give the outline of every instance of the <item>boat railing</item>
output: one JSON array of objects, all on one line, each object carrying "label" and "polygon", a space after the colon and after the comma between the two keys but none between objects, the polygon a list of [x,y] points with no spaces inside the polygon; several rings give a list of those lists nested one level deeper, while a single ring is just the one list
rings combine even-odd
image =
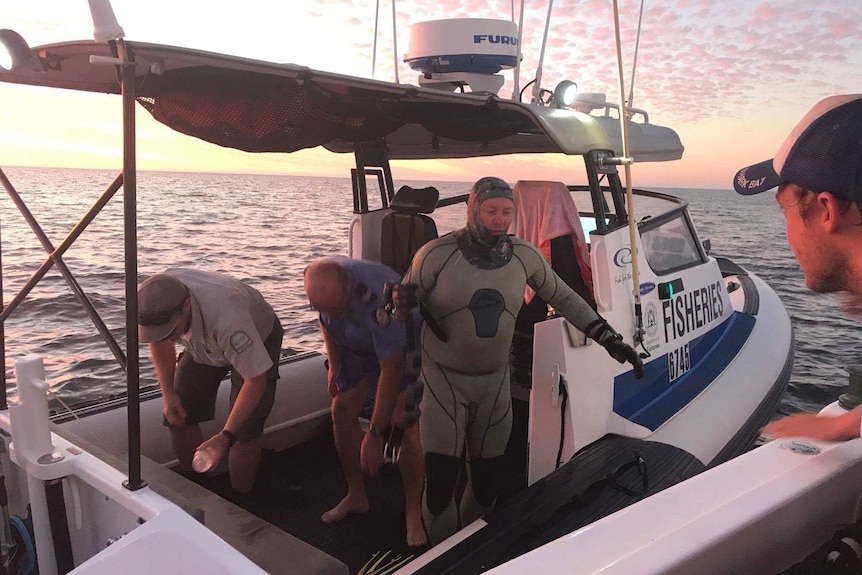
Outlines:
[{"label": "boat railing", "polygon": [[[47,253],[47,257],[21,289],[0,312],[0,357],[5,365],[5,322],[26,298],[52,267],[56,267],[106,343],[119,364],[125,370],[127,366],[127,359],[124,353],[72,272],[65,263],[63,256],[123,185],[123,173],[119,174],[74,227],[60,244],[56,247],[44,231],[38,221],[5,173],[0,168],[0,182],[15,205]],[[2,392],[0,400],[4,409],[7,404],[6,373],[4,369],[0,374],[0,385]],[[3,297],[2,268],[2,251],[0,251],[0,301]]]},{"label": "boat railing", "polygon": [[[604,111],[601,115],[610,116],[612,110],[617,112],[617,117],[619,117],[620,104],[604,100],[603,95],[601,99],[589,98],[590,94],[585,94],[575,99],[570,107],[575,110],[590,114],[595,110]],[[643,109],[631,107],[626,107],[626,111],[629,120],[633,120],[635,116],[639,115],[643,117],[643,124],[650,124],[648,113]]]}]

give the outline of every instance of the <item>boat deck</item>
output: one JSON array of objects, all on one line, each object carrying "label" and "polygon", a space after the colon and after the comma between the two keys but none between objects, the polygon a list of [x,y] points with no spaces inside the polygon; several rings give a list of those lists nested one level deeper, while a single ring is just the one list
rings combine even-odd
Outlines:
[{"label": "boat deck", "polygon": [[[275,496],[250,498],[241,502],[243,508],[266,521],[347,564],[351,573],[356,573],[375,553],[390,551],[389,557],[418,555],[427,548],[410,549],[406,544],[404,495],[397,467],[387,465],[376,478],[366,482],[371,508],[368,513],[348,515],[343,521],[326,525],[320,518],[323,513],[337,504],[348,490],[337,456],[332,435],[327,434],[295,447],[279,452],[265,452],[259,479],[264,487],[276,488],[289,482],[303,486],[302,501],[290,497],[282,498]],[[219,476],[201,481],[202,485],[226,499],[232,499],[227,473]]]},{"label": "boat deck", "polygon": [[[411,548],[406,545],[404,494],[397,466],[387,464],[375,478],[365,481],[371,507],[368,513],[348,515],[343,521],[327,525],[319,518],[323,513],[337,504],[347,491],[347,486],[337,455],[332,434],[327,433],[305,443],[279,452],[265,451],[259,475],[262,487],[277,491],[279,487],[289,483],[301,485],[303,489],[302,501],[288,497],[254,497],[235,502],[254,515],[343,562],[349,567],[350,573],[356,573],[373,557],[389,552],[384,564],[394,558],[418,557],[430,547]],[[507,452],[509,470],[501,488],[501,500],[512,496],[525,486],[528,405],[525,401],[513,400],[513,429]],[[229,501],[233,497],[227,473],[214,477],[196,477],[194,481]]]}]

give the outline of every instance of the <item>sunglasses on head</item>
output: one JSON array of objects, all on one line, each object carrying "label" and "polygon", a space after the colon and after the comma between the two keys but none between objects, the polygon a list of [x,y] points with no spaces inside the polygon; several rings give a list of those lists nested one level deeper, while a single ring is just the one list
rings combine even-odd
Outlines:
[{"label": "sunglasses on head", "polygon": [[476,187],[477,194],[480,194],[495,191],[507,193],[511,193],[511,187],[505,182],[497,178],[484,178],[479,181]]}]

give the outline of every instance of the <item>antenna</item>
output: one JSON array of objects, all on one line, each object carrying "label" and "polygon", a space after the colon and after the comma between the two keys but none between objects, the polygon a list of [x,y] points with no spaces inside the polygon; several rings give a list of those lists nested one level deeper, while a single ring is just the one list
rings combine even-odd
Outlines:
[{"label": "antenna", "polygon": [[395,83],[399,83],[398,64],[397,41],[397,31],[396,8],[396,4],[395,0],[392,0],[392,8],[393,30],[393,46],[394,68]]},{"label": "antenna", "polygon": [[541,105],[541,86],[543,70],[543,62],[548,35],[553,4],[553,0],[550,0],[548,6],[548,10],[542,44],[536,74],[535,83],[532,90],[532,98],[531,103]]},{"label": "antenna", "polygon": [[[515,69],[512,96],[512,101],[520,101],[520,72],[522,56],[521,47],[522,47],[523,33],[524,12],[525,2],[522,0],[520,7],[520,14],[518,26],[517,49],[518,48],[516,65]],[[514,20],[514,11],[513,13],[513,22]],[[514,3],[513,5],[513,12],[514,10]]]},{"label": "antenna", "polygon": [[96,42],[106,42],[119,39],[124,38],[125,34],[122,28],[117,21],[112,7],[109,0],[88,0],[91,14],[94,25],[93,35]]}]

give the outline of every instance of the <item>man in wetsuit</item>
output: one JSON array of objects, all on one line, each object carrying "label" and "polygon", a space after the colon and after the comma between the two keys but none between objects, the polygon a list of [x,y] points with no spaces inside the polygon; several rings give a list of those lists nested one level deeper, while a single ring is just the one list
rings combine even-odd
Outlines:
[{"label": "man in wetsuit", "polygon": [[[312,308],[318,311],[329,364],[329,391],[333,398],[331,408],[336,446],[348,485],[348,494],[320,518],[327,523],[338,522],[350,513],[364,513],[370,508],[365,489],[363,471],[372,476],[377,473],[383,456],[384,432],[392,423],[404,432],[398,462],[405,493],[407,542],[409,546],[421,546],[427,543],[421,512],[421,494],[423,475],[423,459],[417,423],[419,398],[414,375],[405,374],[405,354],[408,341],[406,322],[395,321],[384,308],[383,285],[399,280],[398,274],[380,263],[342,258],[325,258],[312,263],[305,272],[305,288]],[[376,390],[375,403],[368,430],[364,436],[358,420],[367,397]]]},{"label": "man in wetsuit", "polygon": [[[265,420],[273,406],[278,376],[278,364],[283,334],[282,326],[272,307],[257,290],[235,279],[219,274],[193,269],[173,268],[144,280],[138,291],[139,340],[147,343],[162,393],[164,422],[169,427],[174,447],[182,469],[189,471],[195,449],[209,449],[214,455],[214,468],[227,453],[231,485],[240,494],[249,493],[254,485],[261,457],[261,441]],[[204,443],[199,423],[213,419],[218,387],[229,370],[232,374],[231,409],[223,429]],[[175,347],[181,341],[185,350],[177,357]]]},{"label": "man in wetsuit", "polygon": [[[453,532],[457,523],[453,497],[465,444],[469,455],[471,481],[462,499],[461,518],[465,525],[492,506],[497,497],[500,468],[512,423],[508,360],[516,317],[521,306],[526,285],[621,362],[629,361],[640,378],[643,366],[640,357],[592,308],[554,273],[541,253],[530,243],[506,234],[515,212],[511,187],[500,178],[486,177],[473,184],[468,201],[468,226],[422,246],[401,283],[417,285],[417,299],[425,309],[426,320],[422,332],[421,380],[425,386],[420,424],[422,444],[426,453],[426,509],[434,518],[428,528],[435,542]],[[399,294],[396,304],[405,304]]]}]

